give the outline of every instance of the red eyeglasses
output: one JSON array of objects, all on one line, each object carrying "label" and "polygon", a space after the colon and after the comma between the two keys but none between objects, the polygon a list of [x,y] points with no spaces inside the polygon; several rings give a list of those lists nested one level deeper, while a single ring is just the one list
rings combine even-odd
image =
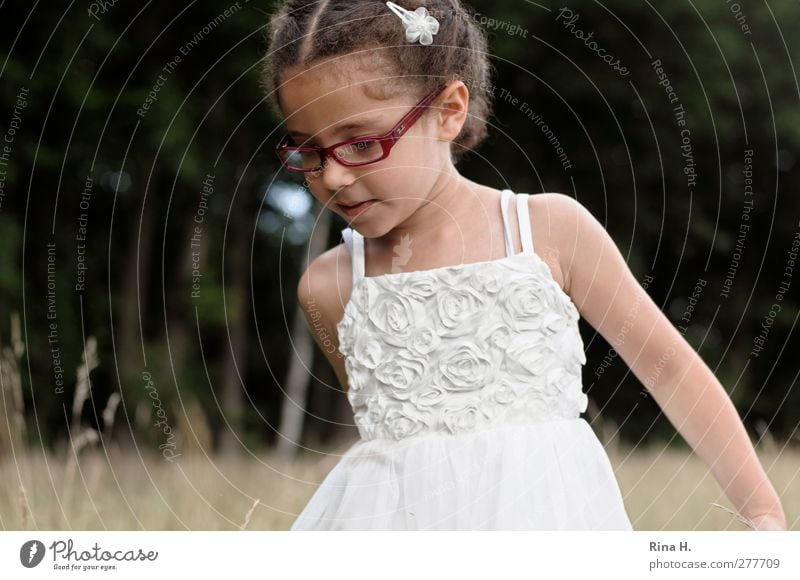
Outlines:
[{"label": "red eyeglasses", "polygon": [[276,152],[283,166],[290,170],[303,172],[320,171],[328,157],[332,157],[340,164],[351,167],[370,164],[386,158],[395,144],[421,116],[423,112],[448,85],[445,83],[440,85],[420,101],[385,135],[361,137],[345,141],[326,147],[289,145],[291,138],[286,134],[276,147]]}]

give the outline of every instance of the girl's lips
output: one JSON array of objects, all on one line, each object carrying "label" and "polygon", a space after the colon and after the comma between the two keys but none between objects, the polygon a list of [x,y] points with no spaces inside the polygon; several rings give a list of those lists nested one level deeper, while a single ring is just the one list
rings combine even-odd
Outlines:
[{"label": "girl's lips", "polygon": [[349,217],[354,217],[361,214],[362,212],[366,210],[374,204],[376,200],[368,200],[354,205],[348,205],[337,204],[340,209]]}]

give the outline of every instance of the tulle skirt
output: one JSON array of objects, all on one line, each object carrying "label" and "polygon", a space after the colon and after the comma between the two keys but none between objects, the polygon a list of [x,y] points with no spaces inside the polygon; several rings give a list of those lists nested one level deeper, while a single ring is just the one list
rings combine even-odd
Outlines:
[{"label": "tulle skirt", "polygon": [[582,417],[542,422],[504,425],[455,435],[442,433],[414,436],[398,441],[391,439],[362,439],[353,444],[329,473],[291,526],[293,530],[633,530],[608,455],[589,424]]}]

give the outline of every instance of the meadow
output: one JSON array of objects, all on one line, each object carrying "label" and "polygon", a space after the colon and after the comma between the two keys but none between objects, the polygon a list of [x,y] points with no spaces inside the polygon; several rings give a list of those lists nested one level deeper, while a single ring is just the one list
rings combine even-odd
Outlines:
[{"label": "meadow", "polygon": [[[0,464],[0,525],[7,530],[36,529],[82,530],[286,530],[346,447],[341,446],[327,454],[285,462],[270,454],[233,457],[212,457],[196,451],[169,462],[159,455],[97,447],[80,452],[78,461],[66,454],[62,457],[30,450],[5,457]],[[748,526],[730,511],[731,507],[715,480],[698,458],[684,451],[669,449],[641,449],[607,448],[635,530],[745,530]],[[797,450],[759,449],[759,457],[782,498],[790,528],[797,531],[800,514],[800,454]]]},{"label": "meadow", "polygon": [[[0,530],[287,530],[320,483],[355,439],[342,439],[334,446],[317,441],[306,442],[306,452],[290,459],[272,451],[210,454],[212,427],[187,398],[183,414],[176,414],[175,439],[158,454],[156,446],[136,443],[135,435],[126,445],[112,435],[120,400],[114,393],[102,408],[103,428],[102,434],[81,421],[81,410],[90,398],[90,373],[98,365],[96,340],[90,336],[77,371],[69,435],[53,452],[25,444],[39,428],[27,418],[23,398],[22,355],[24,351],[19,316],[13,316],[11,345],[0,347],[0,414],[6,421],[0,432]],[[750,524],[736,513],[703,462],[679,444],[627,445],[618,438],[619,426],[604,418],[591,400],[586,417],[607,452],[635,530],[746,530]],[[782,500],[790,529],[800,529],[800,446],[795,439],[779,443],[761,423],[756,452]],[[150,415],[136,411],[132,422],[117,420],[120,427],[148,429],[148,420],[140,421],[136,417]]]}]

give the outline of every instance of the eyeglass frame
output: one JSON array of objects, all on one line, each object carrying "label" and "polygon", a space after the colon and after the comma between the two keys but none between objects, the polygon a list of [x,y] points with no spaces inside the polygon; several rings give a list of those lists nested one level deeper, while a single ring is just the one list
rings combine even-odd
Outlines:
[{"label": "eyeglass frame", "polygon": [[[274,149],[281,162],[281,166],[287,169],[304,173],[320,171],[324,167],[328,157],[332,158],[340,164],[347,167],[355,167],[367,165],[380,161],[388,157],[392,149],[397,142],[422,115],[424,111],[441,93],[447,87],[447,83],[442,83],[417,103],[409,112],[404,115],[392,129],[383,135],[371,136],[363,136],[343,141],[327,147],[311,146],[291,146],[286,143],[291,138],[287,133]],[[365,162],[348,162],[336,156],[333,152],[337,148],[363,141],[377,141],[382,146],[382,155],[377,159]],[[322,161],[317,167],[308,169],[291,166],[281,158],[281,153],[286,151],[303,153],[316,152]]]}]

